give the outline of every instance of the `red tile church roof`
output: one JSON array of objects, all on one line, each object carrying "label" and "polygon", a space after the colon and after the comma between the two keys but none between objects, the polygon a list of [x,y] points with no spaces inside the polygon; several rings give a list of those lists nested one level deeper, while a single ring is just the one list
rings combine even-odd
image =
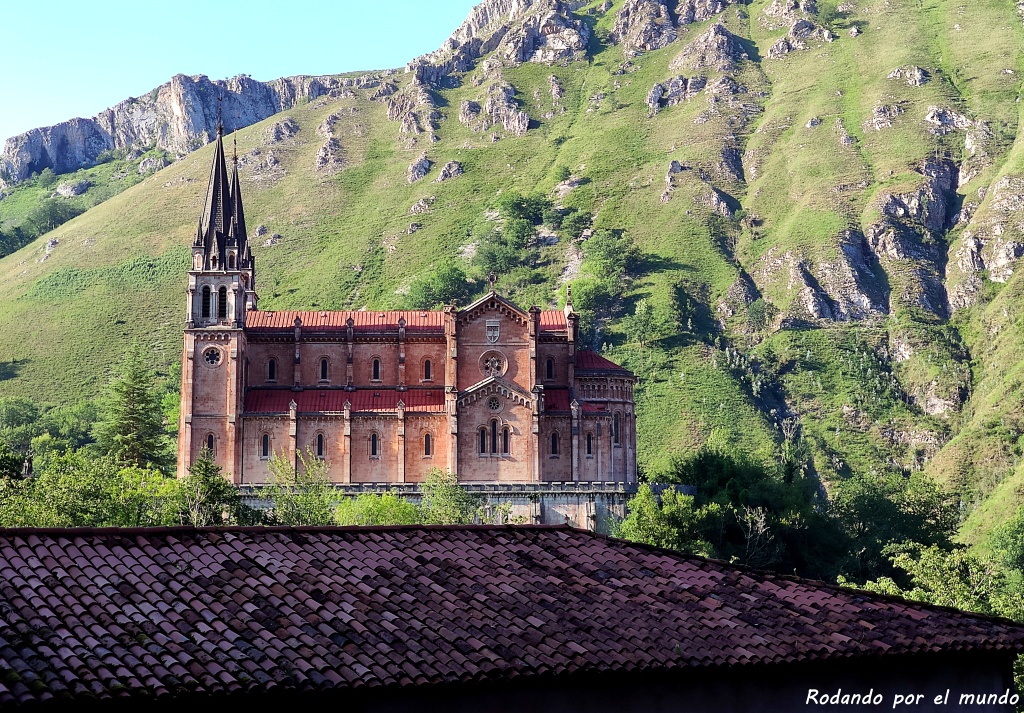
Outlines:
[{"label": "red tile church roof", "polygon": [[267,389],[253,388],[246,393],[245,413],[288,413],[290,401],[295,400],[298,412],[342,412],[346,401],[350,402],[352,412],[395,411],[400,399],[408,412],[441,412],[445,410],[444,394],[442,389],[412,389],[402,392],[392,389],[362,389],[351,391],[340,389],[308,389],[298,392],[285,389]]},{"label": "red tile church roof", "polygon": [[[353,318],[355,330],[375,332],[397,332],[399,318],[405,318],[407,331],[444,333],[444,313],[438,310],[430,311],[323,311],[315,310],[297,311],[291,310],[275,311],[251,310],[246,313],[246,330],[257,332],[293,329],[296,318],[300,319],[303,329],[326,331],[346,330],[348,318]],[[540,327],[542,331],[566,331],[567,323],[564,313],[558,310],[549,310],[540,312]]]},{"label": "red tile church roof", "polygon": [[355,329],[362,331],[397,332],[399,319],[405,318],[407,330],[444,333],[444,313],[440,311],[271,311],[250,310],[246,313],[246,329],[255,331],[293,329],[296,317],[301,320],[303,329],[318,330],[345,330],[349,318],[353,319]]},{"label": "red tile church roof", "polygon": [[539,322],[541,331],[567,331],[567,320],[563,311],[559,310],[545,310],[540,312]]},{"label": "red tile church roof", "polygon": [[188,528],[0,531],[0,706],[6,709],[56,699],[100,699],[243,693],[352,691],[364,687],[462,683],[578,673],[638,672],[941,652],[1024,651],[1024,625],[785,576],[766,574],[718,562],[603,537],[562,526],[384,527],[383,528]]},{"label": "red tile church roof", "polygon": [[626,369],[605,358],[596,352],[587,350],[581,350],[576,352],[576,369],[590,371],[616,371],[630,373]]}]

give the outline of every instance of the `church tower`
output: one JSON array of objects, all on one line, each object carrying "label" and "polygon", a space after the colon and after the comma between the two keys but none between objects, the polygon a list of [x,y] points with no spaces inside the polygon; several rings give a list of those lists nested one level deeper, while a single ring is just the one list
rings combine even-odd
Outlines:
[{"label": "church tower", "polygon": [[182,369],[181,406],[179,433],[178,476],[183,477],[203,448],[209,448],[225,476],[238,483],[241,471],[240,454],[241,421],[237,417],[243,410],[246,339],[244,330],[247,310],[256,310],[255,266],[247,235],[238,174],[237,151],[233,156],[233,168],[229,179],[223,143],[223,127],[219,120],[206,201],[192,246],[192,264],[188,274],[187,310]]}]

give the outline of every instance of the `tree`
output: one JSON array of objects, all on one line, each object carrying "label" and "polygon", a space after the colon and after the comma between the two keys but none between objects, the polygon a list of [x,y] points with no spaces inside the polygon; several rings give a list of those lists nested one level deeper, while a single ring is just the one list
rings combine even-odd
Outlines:
[{"label": "tree", "polygon": [[159,392],[154,383],[155,377],[149,366],[149,356],[136,342],[125,356],[109,387],[108,392],[101,406],[101,419],[96,425],[94,431],[99,450],[121,463],[142,468],[149,467],[166,471],[174,464],[164,429]]},{"label": "tree", "polygon": [[658,339],[658,324],[653,309],[646,298],[642,298],[637,301],[634,310],[634,314],[625,320],[625,329],[630,340],[644,347],[653,339]]},{"label": "tree", "polygon": [[451,473],[433,467],[428,473],[422,487],[422,501],[421,508],[423,517],[422,521],[426,524],[470,524],[477,520],[481,505],[480,498],[470,493],[459,485],[457,477]]},{"label": "tree", "polygon": [[214,462],[212,453],[204,447],[197,459],[189,469],[189,473],[178,482],[175,503],[175,509],[178,521],[182,524],[200,527],[205,526],[238,523],[244,506],[238,489],[223,476],[220,467]]},{"label": "tree", "polygon": [[378,495],[367,493],[351,498],[344,498],[335,510],[335,520],[338,525],[349,526],[373,526],[418,524],[423,521],[422,511],[417,506],[396,493],[390,492]]},{"label": "tree", "polygon": [[39,415],[39,409],[34,402],[27,399],[12,397],[0,398],[0,443],[4,444],[12,451],[21,455],[27,454],[30,448],[32,438],[40,434]]},{"label": "tree", "polygon": [[299,462],[297,468],[282,454],[276,452],[269,462],[270,476],[267,493],[273,504],[272,520],[284,525],[327,525],[334,524],[333,512],[336,495],[328,477],[329,463],[315,457],[311,451],[297,453]]},{"label": "tree", "polygon": [[721,515],[716,507],[701,512],[696,509],[693,496],[681,494],[673,487],[664,488],[659,502],[650,485],[645,483],[640,486],[637,493],[627,504],[628,515],[616,528],[615,535],[633,541],[704,556],[716,556],[712,545],[703,539],[703,531],[714,526],[714,521]]},{"label": "tree", "polygon": [[467,299],[471,293],[471,289],[466,274],[459,264],[454,261],[446,261],[441,263],[426,277],[418,278],[412,282],[407,299],[410,309],[428,309],[451,303],[460,303]]},{"label": "tree", "polygon": [[5,443],[0,442],[0,479],[20,477],[22,473],[23,459],[12,451]]},{"label": "tree", "polygon": [[598,230],[583,244],[584,266],[587,271],[596,276],[605,276],[617,280],[637,272],[641,266],[642,254],[625,231]]},{"label": "tree", "polygon": [[860,581],[899,574],[892,564],[889,547],[907,542],[949,550],[957,522],[957,510],[952,496],[944,492],[923,473],[915,473],[908,477],[895,473],[856,474],[833,484],[831,495],[831,511],[848,537],[852,561],[847,569],[848,575]]}]

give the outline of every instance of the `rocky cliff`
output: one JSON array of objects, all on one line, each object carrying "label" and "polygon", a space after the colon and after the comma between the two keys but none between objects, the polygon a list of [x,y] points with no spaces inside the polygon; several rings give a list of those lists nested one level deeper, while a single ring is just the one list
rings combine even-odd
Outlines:
[{"label": "rocky cliff", "polygon": [[156,146],[180,157],[212,140],[216,130],[219,98],[223,99],[223,123],[227,132],[248,126],[296,105],[300,101],[336,94],[348,87],[372,87],[380,83],[379,75],[351,77],[323,76],[295,76],[262,83],[244,75],[226,80],[212,80],[202,75],[191,77],[180,74],[145,95],[125,100],[89,119],[75,118],[53,126],[34,129],[6,140],[0,159],[0,181],[16,183],[47,167],[59,174],[92,165],[102,153],[114,149],[141,150]]}]

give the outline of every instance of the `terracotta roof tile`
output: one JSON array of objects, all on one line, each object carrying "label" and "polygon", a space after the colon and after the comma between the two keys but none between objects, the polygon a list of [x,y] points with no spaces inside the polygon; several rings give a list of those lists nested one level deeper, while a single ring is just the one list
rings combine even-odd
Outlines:
[{"label": "terracotta roof tile", "polygon": [[611,371],[632,373],[602,356],[596,352],[588,350],[580,350],[576,352],[576,369],[584,371]]},{"label": "terracotta roof tile", "polygon": [[246,313],[246,331],[276,331],[293,329],[296,318],[301,320],[303,330],[326,331],[342,331],[346,329],[349,317],[353,320],[355,330],[365,332],[398,332],[400,319],[405,319],[407,332],[433,332],[444,334],[444,313],[440,311],[350,311],[273,311],[251,310]]},{"label": "terracotta roof tile", "polygon": [[[0,572],[14,570],[22,577],[0,577],[0,708],[73,697],[174,696],[187,689],[196,693],[342,690],[365,686],[407,686],[577,672],[666,670],[938,651],[1024,650],[1024,625],[766,573],[601,537],[564,527],[475,527],[72,530],[0,531]],[[48,606],[58,590],[74,592],[76,608]],[[55,577],[45,552],[61,562],[76,553],[60,579]],[[103,574],[113,554],[129,576]]]},{"label": "terracotta roof tile", "polygon": [[541,331],[567,331],[568,325],[566,317],[562,310],[542,310],[539,317],[540,327]]}]

